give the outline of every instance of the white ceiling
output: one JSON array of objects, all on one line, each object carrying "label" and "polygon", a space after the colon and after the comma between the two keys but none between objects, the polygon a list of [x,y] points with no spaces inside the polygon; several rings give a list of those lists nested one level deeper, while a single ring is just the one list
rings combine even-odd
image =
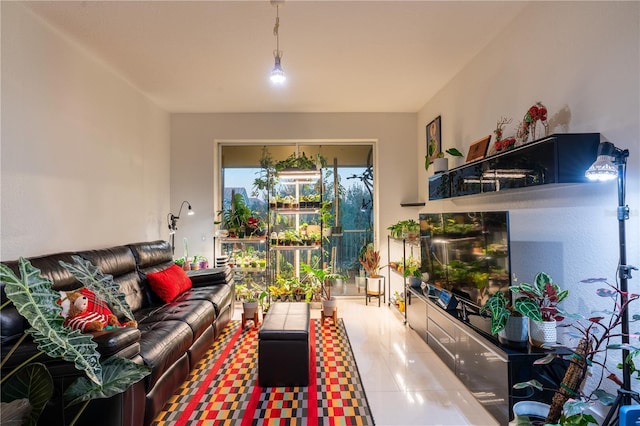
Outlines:
[{"label": "white ceiling", "polygon": [[463,67],[525,7],[525,2],[443,1],[287,1],[280,8],[280,49],[284,52],[282,65],[289,78],[285,86],[275,87],[267,79],[273,64],[275,7],[267,0],[255,1],[53,1],[26,3],[32,10],[111,67],[168,112],[416,112]]}]

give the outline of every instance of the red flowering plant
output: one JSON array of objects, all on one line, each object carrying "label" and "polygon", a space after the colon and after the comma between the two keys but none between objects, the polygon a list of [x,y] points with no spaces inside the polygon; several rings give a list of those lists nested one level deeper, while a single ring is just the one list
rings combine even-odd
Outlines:
[{"label": "red flowering plant", "polygon": [[265,234],[265,230],[264,223],[261,219],[254,216],[250,216],[247,220],[246,229],[247,227],[247,234],[250,235],[261,236]]}]

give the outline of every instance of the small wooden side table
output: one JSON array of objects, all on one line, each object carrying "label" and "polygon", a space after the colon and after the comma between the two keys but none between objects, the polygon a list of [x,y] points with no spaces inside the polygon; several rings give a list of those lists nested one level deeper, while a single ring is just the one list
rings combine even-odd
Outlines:
[{"label": "small wooden side table", "polygon": [[254,324],[254,328],[258,326],[258,321],[259,315],[257,310],[254,314],[253,318],[246,318],[244,312],[242,314],[242,320],[241,327],[244,327],[247,321],[249,321],[253,320]]},{"label": "small wooden side table", "polygon": [[325,316],[324,310],[321,310],[321,324],[324,325],[327,318],[328,319],[332,319],[334,325],[337,325],[337,307],[336,307],[333,312],[333,315],[331,316]]}]

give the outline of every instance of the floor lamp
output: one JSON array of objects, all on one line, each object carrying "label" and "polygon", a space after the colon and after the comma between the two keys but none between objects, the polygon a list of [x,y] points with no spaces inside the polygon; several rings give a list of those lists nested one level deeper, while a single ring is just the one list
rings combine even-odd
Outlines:
[{"label": "floor lamp", "polygon": [[194,213],[192,207],[188,201],[183,201],[180,207],[178,215],[176,216],[171,213],[169,213],[167,217],[168,227],[170,231],[170,235],[172,251],[173,255],[175,252],[175,233],[177,229],[177,222],[180,218],[181,212],[185,204],[188,206],[188,215],[193,215]]},{"label": "floor lamp", "polygon": [[[618,200],[617,215],[619,227],[619,264],[618,268],[619,290],[621,291],[622,303],[626,301],[628,290],[628,281],[631,277],[631,271],[638,268],[626,264],[626,233],[625,224],[629,217],[629,208],[626,204],[625,197],[626,164],[629,153],[629,149],[619,149],[609,142],[601,142],[598,148],[597,159],[585,173],[586,177],[591,180],[605,181],[617,179]],[[623,382],[622,386],[618,391],[618,395],[603,424],[606,425],[617,423],[617,417],[613,423],[611,421],[621,406],[630,405],[633,399],[640,404],[640,397],[637,392],[631,391],[631,380],[630,367],[626,360],[629,354],[628,349],[622,349],[622,364]],[[629,320],[628,307],[622,313],[621,329],[623,346],[629,344]]]}]

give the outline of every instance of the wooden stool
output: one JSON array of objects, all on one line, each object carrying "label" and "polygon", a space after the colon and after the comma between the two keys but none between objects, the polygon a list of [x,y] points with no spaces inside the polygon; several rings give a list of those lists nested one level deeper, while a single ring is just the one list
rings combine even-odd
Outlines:
[{"label": "wooden stool", "polygon": [[337,307],[336,307],[333,312],[333,315],[331,316],[325,316],[324,310],[321,310],[321,324],[324,325],[327,318],[328,319],[332,319],[334,325],[337,325]]},{"label": "wooden stool", "polygon": [[253,318],[245,318],[245,315],[243,311],[242,316],[242,320],[241,327],[244,327],[247,320],[248,321],[253,320],[254,324],[254,328],[258,326],[258,312],[257,310],[254,314]]}]

